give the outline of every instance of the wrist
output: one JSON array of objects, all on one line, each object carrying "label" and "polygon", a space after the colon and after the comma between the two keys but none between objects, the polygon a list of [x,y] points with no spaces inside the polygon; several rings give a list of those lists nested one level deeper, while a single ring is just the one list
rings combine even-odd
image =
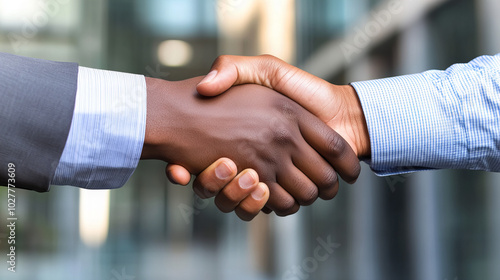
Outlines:
[{"label": "wrist", "polygon": [[158,159],[165,160],[164,155],[160,150],[166,141],[165,137],[172,134],[168,131],[167,132],[169,126],[164,124],[170,119],[165,115],[169,113],[169,111],[165,106],[165,100],[169,99],[164,97],[172,89],[173,83],[165,80],[146,77],[147,101],[146,127],[143,147],[141,155],[141,159]]},{"label": "wrist", "polygon": [[196,107],[201,99],[197,98],[196,85],[203,77],[199,77],[180,81],[168,81],[160,79],[150,78],[146,78],[147,100],[146,129],[141,159],[157,159],[172,163],[179,162],[185,152],[192,148],[191,142],[196,138],[199,131],[203,131],[203,123],[199,122],[201,112]]},{"label": "wrist", "polygon": [[345,100],[346,119],[351,130],[351,138],[353,142],[354,147],[353,148],[359,158],[365,158],[370,157],[371,153],[371,149],[370,140],[366,119],[357,93],[354,88],[350,85],[341,86],[342,90]]}]

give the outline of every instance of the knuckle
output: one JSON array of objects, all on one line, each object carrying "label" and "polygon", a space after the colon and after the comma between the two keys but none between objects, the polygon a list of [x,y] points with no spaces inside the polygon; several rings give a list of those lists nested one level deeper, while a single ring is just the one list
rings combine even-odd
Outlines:
[{"label": "knuckle", "polygon": [[278,216],[284,216],[289,215],[295,213],[294,209],[298,205],[295,200],[291,197],[289,198],[285,198],[279,201],[275,206],[273,210],[275,211]]},{"label": "knuckle", "polygon": [[276,66],[277,63],[281,62],[281,60],[275,56],[274,56],[270,54],[263,54],[258,56],[261,60],[265,66]]},{"label": "knuckle", "polygon": [[327,139],[326,148],[328,149],[328,153],[332,155],[333,156],[337,157],[342,154],[342,153],[346,147],[346,144],[343,138],[339,135],[335,133],[330,133]]},{"label": "knuckle", "polygon": [[272,213],[272,210],[266,206],[264,206],[261,211],[266,214],[268,214]]},{"label": "knuckle", "polygon": [[268,129],[266,130],[270,133],[272,141],[279,144],[290,144],[294,142],[296,137],[297,129],[295,129],[295,123],[297,118],[296,109],[291,102],[288,102],[288,100],[277,100],[273,108],[276,109],[276,113],[273,114],[270,120],[267,125]]},{"label": "knuckle", "polygon": [[218,196],[223,196],[228,203],[235,205],[237,205],[240,201],[238,198],[238,194],[236,194],[233,192],[228,192],[223,190],[223,191],[218,194]]},{"label": "knuckle", "polygon": [[252,220],[258,213],[249,212],[246,210],[240,207],[238,207],[235,211],[236,215],[242,220],[248,222]]},{"label": "knuckle", "polygon": [[278,144],[281,145],[288,145],[293,143],[294,141],[293,135],[290,131],[285,128],[281,127],[282,128],[277,128],[273,129],[272,134],[272,138],[273,142]]},{"label": "knuckle", "polygon": [[252,217],[256,215],[260,212],[260,208],[252,207],[249,205],[243,203],[236,207],[235,211],[237,212],[235,213],[245,213],[247,217],[248,216],[252,216]]},{"label": "knuckle", "polygon": [[201,182],[203,181],[196,179],[193,183],[193,187],[201,198],[209,198],[214,196],[219,192],[220,188],[216,182],[211,181],[205,182]]},{"label": "knuckle", "polygon": [[318,197],[318,193],[316,191],[316,194],[312,195],[312,194],[302,198],[297,198],[299,205],[303,206],[307,206],[312,204],[316,201]]},{"label": "knuckle", "polygon": [[284,116],[288,119],[295,119],[297,114],[297,105],[291,102],[290,100],[283,98],[280,96],[278,100],[276,101],[275,106],[280,114]]},{"label": "knuckle", "polygon": [[349,165],[350,166],[345,166],[343,173],[339,171],[339,174],[346,183],[352,184],[356,181],[359,176],[361,172],[361,166],[359,162],[360,161],[356,161]]},{"label": "knuckle", "polygon": [[338,194],[339,186],[340,185],[336,184],[331,188],[327,190],[323,191],[322,191],[320,195],[321,199],[326,200],[330,200],[332,199]]},{"label": "knuckle", "polygon": [[263,54],[258,56],[267,60],[273,60],[278,58],[270,54]]},{"label": "knuckle", "polygon": [[303,205],[305,206],[310,205],[315,202],[318,197],[318,188],[317,190],[316,186],[308,186],[303,189],[303,194],[299,197],[296,198],[299,205]]},{"label": "knuckle", "polygon": [[330,188],[334,186],[338,181],[338,177],[336,172],[333,170],[329,168],[327,171],[323,172],[322,177],[319,181],[319,185],[318,186],[322,189]]},{"label": "knuckle", "polygon": [[357,179],[359,176],[361,172],[361,166],[358,161],[357,164],[353,166],[352,171],[352,175],[351,173],[348,179],[349,184],[350,183],[354,183]]},{"label": "knuckle", "polygon": [[225,204],[221,198],[218,195],[214,201],[214,202],[216,206],[220,211],[224,213],[228,213],[232,212],[234,208],[232,208]]},{"label": "knuckle", "polygon": [[261,60],[263,66],[267,66],[263,70],[267,71],[271,70],[270,71],[276,74],[276,71],[280,71],[279,70],[283,65],[287,65],[287,63],[281,59],[273,55],[269,54],[264,54],[257,56],[262,59]]},{"label": "knuckle", "polygon": [[236,207],[236,205],[230,201],[229,202],[227,198],[224,194],[220,193],[215,197],[214,202],[215,206],[222,212],[224,213],[228,213],[234,210],[234,207]]},{"label": "knuckle", "polygon": [[214,68],[216,66],[221,66],[232,62],[233,58],[231,55],[219,55],[215,60],[213,64]]},{"label": "knuckle", "polygon": [[294,206],[290,208],[285,211],[275,211],[278,216],[282,217],[291,215],[297,213],[300,208],[301,207],[297,204],[294,205]]}]

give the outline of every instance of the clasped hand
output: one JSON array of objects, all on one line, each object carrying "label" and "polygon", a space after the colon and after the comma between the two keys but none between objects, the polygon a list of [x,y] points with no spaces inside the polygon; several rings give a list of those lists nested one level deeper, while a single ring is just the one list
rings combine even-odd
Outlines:
[{"label": "clasped hand", "polygon": [[354,182],[361,171],[357,155],[346,140],[322,121],[290,99],[270,89],[256,85],[245,85],[232,87],[220,96],[209,98],[200,96],[195,88],[202,78],[173,82],[147,78],[148,110],[145,142],[142,159],[155,158],[171,163],[166,172],[170,179],[183,184],[187,184],[185,171],[199,176],[194,183],[194,191],[202,198],[215,197],[216,205],[224,212],[234,211],[242,220],[250,220],[264,207],[265,212],[273,211],[282,216],[295,213],[301,205],[309,205],[319,197],[323,199],[332,199],[338,191],[337,172],[346,182]]}]

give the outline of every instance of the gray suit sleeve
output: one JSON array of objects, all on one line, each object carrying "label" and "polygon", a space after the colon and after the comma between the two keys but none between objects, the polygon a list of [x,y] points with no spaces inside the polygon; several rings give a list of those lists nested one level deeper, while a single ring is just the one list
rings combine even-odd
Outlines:
[{"label": "gray suit sleeve", "polygon": [[65,63],[48,61],[0,53],[0,186],[7,186],[8,178],[8,164],[12,162],[15,166],[15,187],[33,190],[40,192],[48,191],[50,183],[57,167],[67,139],[72,119],[77,87],[78,65],[73,63]]}]

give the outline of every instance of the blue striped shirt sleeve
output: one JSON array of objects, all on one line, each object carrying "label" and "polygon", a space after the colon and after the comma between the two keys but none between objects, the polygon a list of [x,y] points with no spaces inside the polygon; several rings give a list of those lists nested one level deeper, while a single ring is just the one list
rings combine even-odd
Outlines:
[{"label": "blue striped shirt sleeve", "polygon": [[90,189],[108,189],[120,187],[124,185],[136,168],[141,155],[144,139],[146,123],[146,85],[144,76],[131,74],[79,67],[77,92],[73,117],[68,138],[61,158],[52,181],[52,185],[68,185]]},{"label": "blue striped shirt sleeve", "polygon": [[376,80],[352,83],[359,96],[367,122],[371,145],[371,158],[367,161],[377,175],[389,175],[429,169],[461,169],[495,171],[500,172],[500,54],[493,56],[481,56],[466,64],[456,64],[444,71],[431,70],[423,73]]}]

